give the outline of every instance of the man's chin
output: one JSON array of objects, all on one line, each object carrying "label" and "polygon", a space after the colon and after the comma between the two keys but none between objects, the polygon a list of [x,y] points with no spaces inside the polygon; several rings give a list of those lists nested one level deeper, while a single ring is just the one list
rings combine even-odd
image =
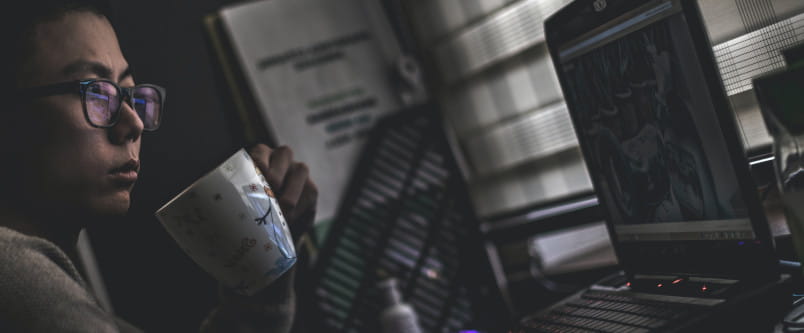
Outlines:
[{"label": "man's chin", "polygon": [[130,207],[130,194],[126,191],[122,191],[112,196],[104,198],[93,203],[91,210],[91,214],[100,218],[112,218],[125,216]]}]

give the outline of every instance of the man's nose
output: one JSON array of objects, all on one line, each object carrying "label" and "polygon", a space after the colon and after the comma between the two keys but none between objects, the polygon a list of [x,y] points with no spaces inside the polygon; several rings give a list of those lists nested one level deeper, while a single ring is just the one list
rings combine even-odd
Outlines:
[{"label": "man's nose", "polygon": [[136,142],[141,136],[144,129],[144,125],[142,120],[132,106],[132,98],[129,94],[123,100],[118,121],[116,125],[109,129],[109,137],[111,142],[117,144],[123,144],[129,141]]}]

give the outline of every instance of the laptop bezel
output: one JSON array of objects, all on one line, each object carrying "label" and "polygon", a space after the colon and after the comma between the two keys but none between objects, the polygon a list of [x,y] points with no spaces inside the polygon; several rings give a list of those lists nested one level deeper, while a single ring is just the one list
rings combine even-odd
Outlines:
[{"label": "laptop bezel", "polygon": [[[707,33],[696,0],[654,0],[645,2],[622,0],[576,0],[556,12],[545,21],[545,36],[547,48],[558,76],[562,91],[567,96],[565,77],[563,73],[559,56],[559,47],[606,23],[646,4],[653,3],[673,2],[681,5],[681,13],[687,21],[695,50],[702,69],[715,111],[748,213],[756,239],[738,247],[737,241],[659,241],[643,242],[639,241],[619,242],[608,209],[603,209],[607,227],[615,249],[620,265],[629,277],[639,273],[682,274],[729,277],[745,280],[770,280],[779,276],[773,240],[770,229],[749,170],[749,165],[738,130],[737,120],[730,107]],[[596,166],[586,163],[594,187],[599,188],[600,181]],[[577,135],[583,156],[590,156],[590,146],[585,137]],[[582,128],[577,116],[570,111],[574,108],[571,100],[566,101],[575,130]],[[634,255],[635,251],[645,250],[651,250],[652,255]],[[603,208],[607,204],[604,196],[597,196]]]}]

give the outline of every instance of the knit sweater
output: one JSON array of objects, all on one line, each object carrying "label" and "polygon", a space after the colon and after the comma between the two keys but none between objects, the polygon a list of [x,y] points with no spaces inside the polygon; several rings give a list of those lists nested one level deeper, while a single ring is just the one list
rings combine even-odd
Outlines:
[{"label": "knit sweater", "polygon": [[[46,239],[25,235],[8,228],[0,227],[0,332],[141,332],[138,328],[107,312],[102,308],[71,261],[59,247]],[[295,306],[291,272],[276,282],[267,290],[254,297],[242,297],[221,289],[221,306],[213,310],[200,327],[200,332],[290,332]]]}]

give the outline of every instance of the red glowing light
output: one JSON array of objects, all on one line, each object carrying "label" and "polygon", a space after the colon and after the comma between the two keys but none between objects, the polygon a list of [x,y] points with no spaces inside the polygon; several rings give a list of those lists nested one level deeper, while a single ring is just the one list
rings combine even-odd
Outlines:
[{"label": "red glowing light", "polygon": [[657,284],[657,287],[662,287],[663,285],[664,284],[661,283]]},{"label": "red glowing light", "polygon": [[626,285],[626,286],[630,287],[631,286],[631,282],[627,282]]},{"label": "red glowing light", "polygon": [[677,284],[681,282],[682,281],[684,280],[680,278],[678,279],[674,279],[676,280],[672,281],[672,284]]},{"label": "red glowing light", "polygon": [[702,291],[706,291],[708,289],[707,286],[706,287],[705,285],[701,287],[701,289]]}]

